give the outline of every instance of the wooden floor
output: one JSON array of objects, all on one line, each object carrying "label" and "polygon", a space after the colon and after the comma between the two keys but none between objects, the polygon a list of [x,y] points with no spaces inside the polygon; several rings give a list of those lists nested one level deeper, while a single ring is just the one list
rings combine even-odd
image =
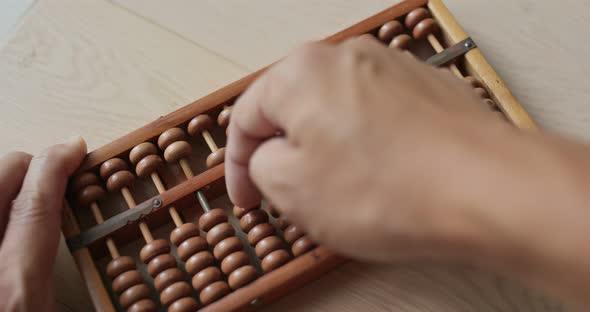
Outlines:
[{"label": "wooden floor", "polygon": [[[156,118],[283,56],[293,47],[307,40],[319,39],[391,5],[393,1],[379,0],[279,0],[170,1],[146,0],[37,0],[9,25],[9,31],[0,30],[0,154],[16,149],[35,153],[49,144],[60,142],[79,133],[86,138],[92,150]],[[585,39],[590,28],[590,2],[583,0],[552,1],[518,0],[446,0],[447,5],[474,39],[517,97],[543,128],[590,140],[589,60],[590,45]],[[268,308],[274,311],[562,311],[561,305],[496,276],[467,269],[368,265],[350,263]],[[71,259],[62,244],[55,276],[60,311],[88,311],[88,303]],[[15,8],[8,1],[0,4],[5,16],[19,16],[6,11]]]}]

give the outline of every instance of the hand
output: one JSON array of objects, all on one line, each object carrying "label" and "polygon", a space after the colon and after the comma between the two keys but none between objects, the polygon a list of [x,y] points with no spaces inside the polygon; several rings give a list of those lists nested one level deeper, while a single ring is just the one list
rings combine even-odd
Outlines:
[{"label": "hand", "polygon": [[[291,221],[305,228],[313,239],[339,253],[356,259],[386,262],[405,260],[439,260],[462,261],[489,267],[552,288],[560,285],[574,292],[584,289],[574,282],[578,273],[588,272],[573,264],[571,259],[579,259],[579,248],[563,249],[565,240],[568,246],[587,246],[589,212],[584,208],[587,197],[579,185],[588,185],[590,151],[587,147],[545,134],[527,133],[519,130],[486,109],[465,84],[446,70],[432,68],[405,54],[383,47],[374,40],[358,38],[339,45],[311,44],[298,50],[263,74],[236,102],[230,125],[226,162],[226,179],[230,198],[237,205],[248,209],[258,204],[262,195]],[[564,205],[572,210],[566,216],[555,210]],[[565,279],[561,269],[575,267]],[[552,235],[567,232],[569,236]]]},{"label": "hand", "polygon": [[35,156],[20,152],[11,153],[0,159],[0,233],[0,300],[4,311],[55,311],[55,303],[53,291],[53,269],[60,236],[61,212],[64,202],[64,194],[68,178],[80,164],[86,153],[86,144],[79,138],[66,144],[54,146]]}]

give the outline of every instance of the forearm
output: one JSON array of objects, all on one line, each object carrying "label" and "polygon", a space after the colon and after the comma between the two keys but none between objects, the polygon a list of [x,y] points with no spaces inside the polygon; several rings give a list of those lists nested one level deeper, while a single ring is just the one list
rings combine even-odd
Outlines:
[{"label": "forearm", "polygon": [[521,279],[525,283],[545,290],[549,293],[559,296],[569,303],[578,304],[590,304],[587,293],[590,288],[590,227],[588,223],[590,219],[589,197],[590,191],[590,147],[556,137],[518,133],[506,148],[514,153],[506,153],[507,172],[497,174],[497,189],[489,191],[497,198],[491,202],[495,206],[485,208],[491,222],[482,237],[489,247],[484,253],[482,259],[487,265]]}]

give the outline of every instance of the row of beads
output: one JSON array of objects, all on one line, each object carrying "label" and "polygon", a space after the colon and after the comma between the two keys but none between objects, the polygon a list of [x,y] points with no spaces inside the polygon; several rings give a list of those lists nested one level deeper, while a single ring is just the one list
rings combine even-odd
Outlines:
[{"label": "row of beads", "polygon": [[[377,38],[391,47],[402,50],[406,50],[410,48],[413,40],[409,35],[404,32],[406,27],[412,34],[414,39],[418,40],[428,38],[435,49],[442,47],[434,35],[439,29],[437,23],[430,15],[429,11],[424,8],[417,8],[408,13],[405,19],[405,27],[399,20],[392,20],[382,25],[379,29],[377,34]],[[487,91],[479,81],[474,77],[468,76],[463,79],[471,85],[475,94],[492,110],[496,110],[496,105],[489,95]],[[459,71],[454,64],[450,64],[455,73],[461,75]]]}]

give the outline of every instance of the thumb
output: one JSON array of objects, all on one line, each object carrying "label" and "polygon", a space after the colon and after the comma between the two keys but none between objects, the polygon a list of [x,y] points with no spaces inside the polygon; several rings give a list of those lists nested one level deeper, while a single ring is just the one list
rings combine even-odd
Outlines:
[{"label": "thumb", "polygon": [[267,200],[283,212],[294,206],[296,198],[296,193],[299,189],[297,182],[304,174],[301,169],[303,161],[301,161],[302,155],[301,151],[284,137],[275,137],[261,144],[251,157],[249,171],[252,180],[259,190]]},{"label": "thumb", "polygon": [[68,179],[80,164],[86,153],[86,145],[82,138],[78,137],[65,144],[52,146],[40,154],[32,158],[20,192],[13,202],[3,243],[0,249],[0,260],[10,262],[9,267],[22,271],[29,276],[34,276],[40,279],[49,277],[52,271],[60,236],[61,212],[64,205],[64,195]]}]

